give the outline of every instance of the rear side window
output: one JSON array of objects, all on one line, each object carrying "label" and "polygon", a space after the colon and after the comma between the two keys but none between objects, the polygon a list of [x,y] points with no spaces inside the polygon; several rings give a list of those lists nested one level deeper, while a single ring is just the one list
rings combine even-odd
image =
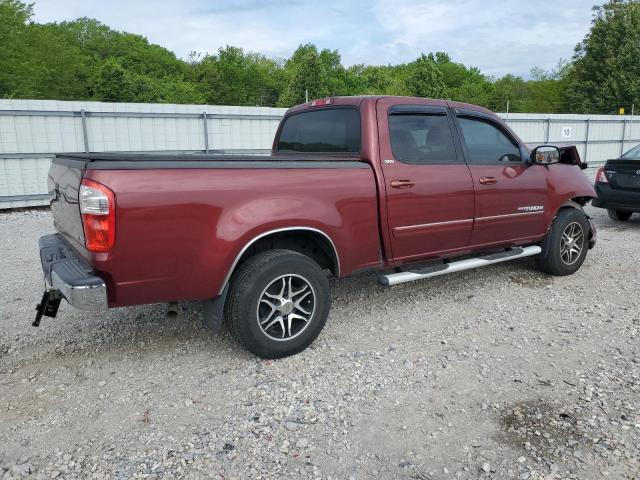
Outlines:
[{"label": "rear side window", "polygon": [[361,146],[360,115],[358,109],[348,108],[330,108],[332,109],[313,110],[293,115],[286,119],[281,131],[277,147],[278,151],[308,152],[341,153],[359,153]]},{"label": "rear side window", "polygon": [[492,164],[503,162],[521,161],[521,157],[519,147],[504,133],[496,126],[489,122],[481,120],[468,118],[462,118],[458,118],[462,133],[462,136],[467,147],[469,162],[475,164]]},{"label": "rear side window", "polygon": [[636,160],[640,159],[640,145],[638,145],[624,154],[623,154],[621,158],[624,159],[629,159]]},{"label": "rear side window", "polygon": [[389,122],[391,146],[394,157],[403,163],[416,164],[442,164],[455,163],[457,160],[453,137],[448,120],[447,115],[411,114],[392,114],[389,118]]}]

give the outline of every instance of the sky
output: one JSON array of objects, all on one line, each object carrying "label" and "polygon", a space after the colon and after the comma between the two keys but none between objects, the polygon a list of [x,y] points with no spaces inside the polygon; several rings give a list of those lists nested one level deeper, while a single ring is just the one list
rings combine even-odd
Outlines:
[{"label": "sky", "polygon": [[190,52],[210,53],[228,44],[273,57],[288,57],[298,45],[310,42],[321,48],[338,49],[344,65],[365,64],[395,64],[414,60],[421,52],[446,51],[455,61],[480,68],[486,75],[499,76],[510,73],[527,77],[534,66],[552,70],[561,58],[570,59],[575,46],[589,30],[594,0],[314,0],[175,0],[35,0],[35,21],[42,22],[69,20],[84,16],[94,18],[115,29],[143,35],[151,42],[164,46],[185,59]]}]

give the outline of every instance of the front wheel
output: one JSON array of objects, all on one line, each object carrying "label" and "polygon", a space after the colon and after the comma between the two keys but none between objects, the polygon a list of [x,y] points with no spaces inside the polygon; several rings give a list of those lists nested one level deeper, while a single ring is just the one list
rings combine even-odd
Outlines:
[{"label": "front wheel", "polygon": [[539,269],[547,273],[558,276],[563,276],[575,273],[581,266],[586,256],[589,243],[588,235],[590,231],[588,218],[582,211],[574,208],[568,208],[560,211],[554,220],[551,228],[542,244],[542,253],[535,259]]},{"label": "front wheel", "polygon": [[625,222],[629,220],[633,212],[612,209],[608,209],[607,212],[610,219],[617,221]]},{"label": "front wheel", "polygon": [[241,265],[231,278],[229,293],[225,307],[225,320],[228,328],[234,338],[246,349],[263,358],[281,358],[295,354],[303,350],[315,340],[326,322],[331,302],[329,283],[327,277],[316,262],[304,255],[288,250],[273,250],[256,254]]}]

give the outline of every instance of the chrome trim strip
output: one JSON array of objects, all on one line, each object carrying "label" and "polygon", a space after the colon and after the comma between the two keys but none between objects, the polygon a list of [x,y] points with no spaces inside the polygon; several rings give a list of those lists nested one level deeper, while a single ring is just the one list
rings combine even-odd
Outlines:
[{"label": "chrome trim strip", "polygon": [[472,223],[474,219],[464,219],[462,220],[458,220],[441,222],[437,222],[424,224],[411,225],[395,227],[394,226],[393,230],[398,231],[402,231],[421,228],[429,228],[438,226],[459,224]]},{"label": "chrome trim strip", "polygon": [[243,247],[243,248],[236,257],[223,282],[219,290],[218,295],[222,295],[223,292],[228,283],[230,278],[240,259],[250,246],[263,237],[276,233],[287,231],[293,231],[297,230],[310,231],[323,235],[330,243],[333,249],[336,261],[337,276],[340,276],[340,261],[337,249],[333,241],[329,235],[322,231],[312,227],[298,226],[296,227],[289,227],[271,230],[263,233],[255,237]]},{"label": "chrome trim strip", "polygon": [[520,216],[537,215],[543,214],[546,212],[543,210],[540,211],[516,213],[500,215],[480,217],[476,217],[476,221],[490,220],[502,218],[507,218]]}]

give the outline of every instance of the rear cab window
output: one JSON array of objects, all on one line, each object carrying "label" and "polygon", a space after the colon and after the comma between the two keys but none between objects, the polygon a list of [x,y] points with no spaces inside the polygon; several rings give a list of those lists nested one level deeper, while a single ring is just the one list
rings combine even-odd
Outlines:
[{"label": "rear cab window", "polygon": [[330,153],[359,154],[361,149],[361,139],[360,114],[358,109],[354,107],[333,107],[314,110],[306,110],[293,114],[286,118],[280,132],[277,147],[279,153],[293,152],[308,153]]}]

